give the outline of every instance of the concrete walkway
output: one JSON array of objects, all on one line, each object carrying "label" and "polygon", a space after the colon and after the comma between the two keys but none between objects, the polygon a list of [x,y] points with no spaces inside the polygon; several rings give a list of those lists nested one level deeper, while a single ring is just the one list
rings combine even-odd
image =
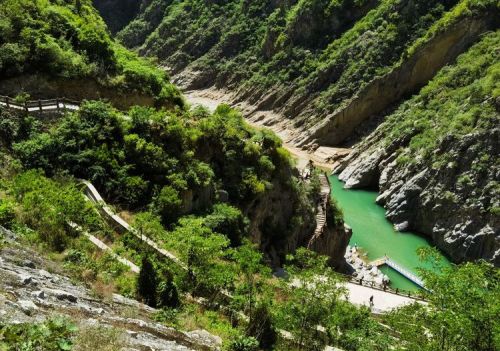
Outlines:
[{"label": "concrete walkway", "polygon": [[126,266],[134,273],[139,274],[140,268],[136,265],[130,261],[122,257],[117,254],[108,246],[103,242],[96,237],[83,230],[81,227],[74,223],[70,222],[68,224],[73,228],[78,231],[82,233],[90,241],[97,247],[103,251],[107,252],[110,256]]},{"label": "concrete walkway", "polygon": [[359,306],[370,306],[370,297],[373,296],[373,303],[372,312],[378,314],[385,313],[397,308],[416,302],[421,303],[426,303],[424,302],[413,298],[395,294],[352,283],[346,283],[346,287],[348,291],[348,301]]}]

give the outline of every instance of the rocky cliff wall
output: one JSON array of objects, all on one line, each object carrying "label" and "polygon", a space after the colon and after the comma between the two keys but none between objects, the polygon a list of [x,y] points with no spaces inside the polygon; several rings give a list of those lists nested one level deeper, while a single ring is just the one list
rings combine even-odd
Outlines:
[{"label": "rocky cliff wall", "polygon": [[500,146],[500,99],[494,91],[498,84],[499,54],[497,49],[500,38],[500,31],[483,36],[479,43],[458,58],[457,63],[440,72],[422,91],[386,117],[383,123],[369,136],[355,147],[353,151],[335,171],[348,188],[378,187],[380,195],[376,201],[386,208],[388,217],[399,230],[412,230],[425,234],[456,262],[474,259],[484,259],[500,265],[500,171],[498,157]]}]

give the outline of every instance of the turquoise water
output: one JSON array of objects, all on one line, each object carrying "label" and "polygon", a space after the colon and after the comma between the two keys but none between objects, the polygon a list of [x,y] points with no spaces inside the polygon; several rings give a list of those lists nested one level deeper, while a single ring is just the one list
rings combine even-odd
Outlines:
[{"label": "turquoise water", "polygon": [[[356,245],[364,250],[367,254],[369,261],[381,258],[385,255],[398,264],[414,274],[418,275],[417,267],[431,268],[428,264],[421,262],[416,252],[417,248],[431,246],[430,242],[418,234],[409,232],[401,233],[396,231],[393,226],[385,217],[385,209],[375,203],[378,192],[362,190],[347,190],[343,188],[343,183],[335,176],[331,176],[332,195],[343,212],[345,221],[353,230],[350,246]],[[397,272],[385,266],[381,270],[391,278],[391,287],[414,291],[419,287]],[[443,254],[443,262],[449,262]]]}]

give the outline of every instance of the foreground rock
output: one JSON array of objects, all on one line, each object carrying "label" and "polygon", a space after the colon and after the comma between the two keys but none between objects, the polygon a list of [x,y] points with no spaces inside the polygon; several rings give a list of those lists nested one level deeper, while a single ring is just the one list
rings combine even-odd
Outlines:
[{"label": "foreground rock", "polygon": [[[9,243],[7,247],[0,250],[0,323],[33,323],[40,322],[55,315],[61,315],[73,319],[77,318],[80,328],[84,328],[89,326],[109,328],[113,327],[123,332],[124,342],[130,350],[161,350],[170,351],[219,350],[221,345],[221,339],[203,330],[184,332],[166,327],[152,320],[155,310],[134,300],[115,294],[108,300],[104,301],[98,298],[89,290],[82,285],[76,284],[63,274],[58,266],[41,258],[34,252],[19,246],[14,243]],[[27,260],[31,261],[31,265],[22,265]],[[130,319],[131,311],[134,317]]]}]

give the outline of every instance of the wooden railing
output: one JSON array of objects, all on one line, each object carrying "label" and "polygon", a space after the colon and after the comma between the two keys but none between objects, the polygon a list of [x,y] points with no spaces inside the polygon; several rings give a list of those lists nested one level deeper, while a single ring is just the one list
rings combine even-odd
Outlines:
[{"label": "wooden railing", "polygon": [[55,111],[57,112],[71,110],[76,110],[79,108],[80,102],[66,98],[51,99],[41,100],[20,101],[9,97],[0,95],[0,105],[10,109],[28,112],[50,113]]}]

